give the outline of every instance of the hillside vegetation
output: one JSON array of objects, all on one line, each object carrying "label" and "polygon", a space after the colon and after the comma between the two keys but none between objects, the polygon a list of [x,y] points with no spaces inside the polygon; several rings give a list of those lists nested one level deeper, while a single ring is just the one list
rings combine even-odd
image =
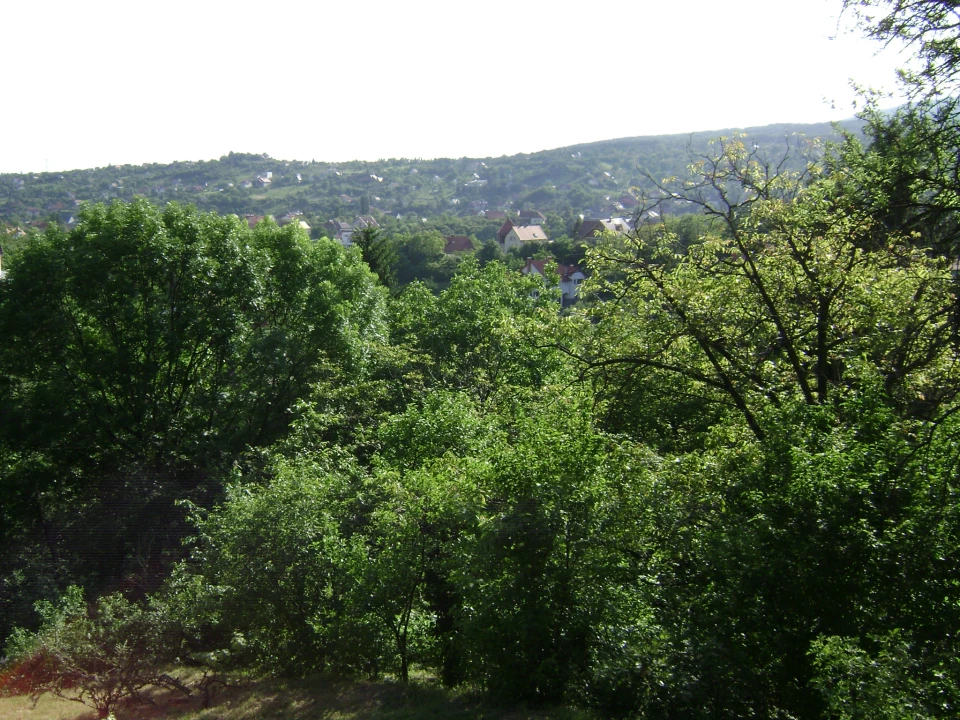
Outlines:
[{"label": "hillside vegetation", "polygon": [[[864,141],[790,142],[778,153],[738,133],[689,154],[677,176],[647,176],[653,207],[576,245],[569,237],[542,243],[539,225],[446,260],[439,224],[468,219],[444,214],[393,228],[362,227],[350,247],[302,227],[139,198],[83,206],[72,224],[29,233],[7,255],[0,289],[0,635],[4,640],[0,694],[80,698],[102,717],[155,696],[202,697],[240,675],[271,678],[239,701],[238,715],[312,713],[317,704],[301,682],[395,683],[366,687],[377,697],[417,697],[423,711],[457,714],[465,698],[513,707],[564,708],[558,715],[697,720],[749,718],[768,720],[953,719],[960,704],[960,283],[960,94],[960,8],[940,1],[850,0],[867,33],[911,41],[926,65],[902,76],[914,100],[891,115],[867,103]],[[561,154],[564,169],[591,154],[587,148]],[[639,141],[616,141],[593,149],[613,155]],[[430,283],[400,276],[414,265],[428,270]],[[427,175],[411,163],[394,163],[408,178]],[[330,713],[360,714],[336,700]],[[576,274],[572,303],[560,301]]]},{"label": "hillside vegetation", "polygon": [[[382,216],[477,215],[481,210],[534,208],[567,216],[599,216],[623,213],[616,205],[635,188],[651,188],[642,173],[647,172],[657,179],[685,174],[690,150],[704,152],[714,137],[733,134],[732,130],[691,134],[617,139],[507,157],[422,160],[406,159],[337,163],[274,159],[262,155],[233,153],[218,160],[177,162],[169,165],[118,166],[63,172],[0,175],[0,224],[18,225],[54,219],[68,223],[83,202],[131,201],[139,196],[161,204],[173,201],[224,214],[281,216],[298,210],[315,229],[330,218],[351,219],[369,204],[370,211]],[[797,137],[839,139],[830,124],[806,125],[783,124],[748,129],[744,132],[772,158],[780,157],[788,140]],[[860,123],[850,121],[844,125],[856,129]],[[257,183],[257,177],[269,179],[269,184]]]}]

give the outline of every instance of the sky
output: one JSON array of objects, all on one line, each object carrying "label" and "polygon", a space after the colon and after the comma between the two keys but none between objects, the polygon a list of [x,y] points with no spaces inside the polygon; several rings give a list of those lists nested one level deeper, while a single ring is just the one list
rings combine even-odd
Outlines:
[{"label": "sky", "polygon": [[265,153],[279,159],[330,161],[508,155],[621,137],[741,128],[779,122],[819,122],[851,117],[855,98],[850,84],[895,90],[894,70],[909,58],[848,31],[838,21],[841,0],[731,0],[542,2],[538,0],[433,1],[325,0],[191,0],[32,0],[0,3],[0,27],[4,28],[3,110],[0,114],[0,172],[33,172],[221,157],[231,151]]}]

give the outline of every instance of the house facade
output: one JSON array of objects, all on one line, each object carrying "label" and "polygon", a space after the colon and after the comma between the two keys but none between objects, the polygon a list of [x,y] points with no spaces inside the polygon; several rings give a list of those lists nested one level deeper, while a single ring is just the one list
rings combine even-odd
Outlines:
[{"label": "house facade", "polygon": [[506,253],[514,247],[520,247],[529,242],[548,242],[548,238],[540,225],[519,226],[513,226],[511,222],[511,226],[504,236],[502,243],[498,234],[498,241],[502,253]]},{"label": "house facade", "polygon": [[323,228],[326,234],[332,239],[339,242],[345,247],[350,247],[352,243],[351,237],[354,231],[353,226],[349,223],[333,219],[323,224]]},{"label": "house facade", "polygon": [[520,270],[523,275],[533,275],[539,277],[548,285],[558,284],[561,292],[561,304],[566,306],[578,299],[580,286],[587,277],[577,265],[554,264],[555,274],[551,274],[549,270],[552,261],[546,260],[536,260],[528,258],[525,266]]},{"label": "house facade", "polygon": [[544,214],[535,210],[521,210],[519,213],[518,225],[530,226],[533,225],[541,226],[546,222],[546,218]]},{"label": "house facade", "polygon": [[611,232],[619,235],[630,232],[634,229],[634,222],[630,219],[619,217],[610,217],[608,218],[590,218],[584,219],[580,226],[577,236],[577,240],[582,240],[597,237],[601,235],[605,232]]}]

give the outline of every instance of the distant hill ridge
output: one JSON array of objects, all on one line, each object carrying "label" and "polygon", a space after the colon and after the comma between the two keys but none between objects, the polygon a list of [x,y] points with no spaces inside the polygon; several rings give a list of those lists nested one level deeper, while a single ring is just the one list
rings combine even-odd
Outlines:
[{"label": "distant hill ridge", "polygon": [[[785,147],[785,138],[799,134],[833,140],[838,137],[832,124],[783,124],[669,135],[629,137],[579,144],[540,152],[490,158],[393,159],[342,162],[284,161],[258,154],[232,153],[217,160],[117,166],[59,172],[0,174],[0,225],[42,226],[50,220],[70,224],[82,203],[145,198],[160,205],[170,201],[193,204],[200,209],[242,215],[272,215],[278,218],[294,213],[315,228],[331,218],[350,218],[362,212],[381,217],[426,217],[444,214],[476,216],[487,211],[517,211],[526,207],[566,215],[573,213],[602,216],[628,211],[637,187],[644,184],[643,172],[664,176],[682,174],[689,162],[689,151],[707,151],[709,140],[741,131],[772,158]],[[838,124],[847,130],[858,131],[860,121],[847,120]]]}]

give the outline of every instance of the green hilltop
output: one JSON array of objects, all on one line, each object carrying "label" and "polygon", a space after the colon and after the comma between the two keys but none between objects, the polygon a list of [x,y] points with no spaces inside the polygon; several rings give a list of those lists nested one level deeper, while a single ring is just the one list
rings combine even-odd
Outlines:
[{"label": "green hilltop", "polygon": [[[54,221],[69,224],[82,203],[145,198],[159,204],[176,201],[223,214],[282,216],[296,214],[315,229],[331,218],[351,219],[360,213],[383,217],[478,216],[482,213],[532,208],[570,218],[576,215],[605,216],[629,212],[646,181],[645,172],[656,178],[683,174],[693,153],[706,151],[711,140],[737,132],[731,129],[684,134],[620,138],[525,154],[492,158],[387,159],[338,163],[276,159],[264,154],[232,153],[212,161],[182,161],[166,164],[120,165],[70,171],[0,175],[0,224],[24,227]],[[777,158],[797,137],[836,139],[839,133],[831,123],[770,125],[742,130],[767,158]],[[856,131],[858,121],[846,121],[839,126]]]}]

